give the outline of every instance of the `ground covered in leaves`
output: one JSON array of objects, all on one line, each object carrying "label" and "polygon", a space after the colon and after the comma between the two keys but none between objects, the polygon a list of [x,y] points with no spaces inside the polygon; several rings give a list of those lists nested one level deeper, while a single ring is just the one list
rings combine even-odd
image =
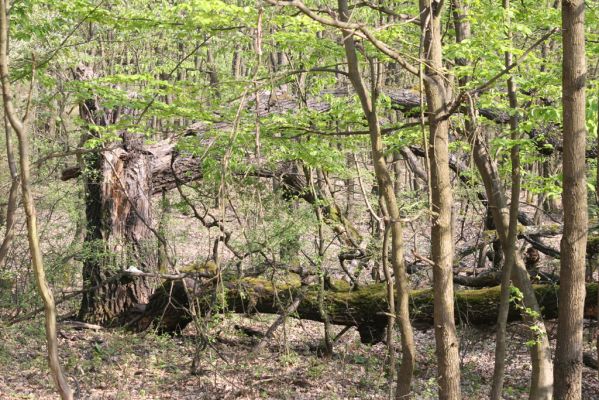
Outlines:
[{"label": "ground covered in leaves", "polygon": [[[63,365],[81,399],[243,399],[265,398],[286,399],[384,399],[389,386],[385,375],[386,346],[382,343],[372,346],[361,344],[357,332],[352,328],[336,342],[334,357],[321,358],[319,347],[322,325],[306,321],[290,320],[260,352],[254,353],[252,349],[273,320],[273,316],[255,316],[250,318],[233,315],[219,318],[201,329],[208,333],[206,342],[198,340],[195,327],[191,327],[180,337],[159,336],[152,333],[140,335],[131,334],[118,330],[78,330],[66,324],[61,325],[60,338]],[[57,398],[47,372],[42,319],[38,319],[10,327],[0,326],[0,399],[52,399]],[[486,399],[492,374],[494,345],[492,331],[460,327],[463,393],[466,399]],[[522,323],[510,324],[508,336],[510,345],[505,395],[509,399],[526,399],[530,367],[525,342],[530,339],[530,330]],[[436,399],[435,359],[433,331],[415,333],[419,356],[414,389],[416,399]],[[599,399],[599,382],[596,371],[584,367],[583,399]],[[554,334],[555,326],[549,325],[550,337]],[[591,336],[585,338],[590,350]],[[335,334],[342,328],[335,327]]]}]

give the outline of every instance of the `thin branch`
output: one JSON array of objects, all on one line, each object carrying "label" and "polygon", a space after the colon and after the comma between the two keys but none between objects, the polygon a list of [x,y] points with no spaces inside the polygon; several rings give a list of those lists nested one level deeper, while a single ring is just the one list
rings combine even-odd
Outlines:
[{"label": "thin branch", "polygon": [[423,262],[429,265],[430,266],[435,267],[436,264],[430,259],[426,257],[421,255],[414,250],[412,250],[412,253],[414,257],[418,260]]},{"label": "thin branch", "polygon": [[462,92],[454,99],[453,103],[446,114],[440,116],[439,120],[447,119],[458,111],[462,103],[468,96],[481,94],[490,88],[495,82],[518,66],[531,54],[534,49],[540,45],[555,33],[559,31],[557,27],[550,30],[534,43],[512,63],[487,81],[475,88]]},{"label": "thin branch", "polygon": [[24,127],[28,125],[31,112],[32,97],[34,88],[35,80],[35,57],[32,56],[32,72],[25,108],[25,112],[22,119]]},{"label": "thin branch", "polygon": [[[360,37],[367,40],[383,53],[391,58],[411,74],[418,76],[418,69],[407,62],[402,54],[391,48],[385,43],[375,37],[373,33],[362,24],[341,21],[336,19],[322,17],[309,8],[302,2],[298,0],[285,1],[269,0],[264,0],[268,3],[274,6],[291,6],[296,8],[315,21],[327,26],[338,28],[349,32],[353,35]],[[408,55],[407,57],[413,58]]]},{"label": "thin branch", "polygon": [[407,14],[400,14],[395,12],[391,9],[382,5],[376,5],[369,1],[363,1],[360,3],[358,3],[352,6],[348,7],[350,10],[356,8],[367,7],[380,12],[397,18],[403,23],[413,23],[420,26],[420,22],[419,17],[414,17]]},{"label": "thin branch", "polygon": [[[166,77],[167,79],[171,78],[174,73],[179,69],[182,64],[192,56],[213,37],[208,36],[204,41],[195,46],[195,48],[178,62],[171,70]],[[142,118],[153,104],[156,100],[160,93],[156,93],[144,108],[141,113],[137,118],[136,125],[140,124]]]},{"label": "thin branch", "polygon": [[379,223],[381,222],[381,219],[373,209],[368,199],[362,180],[358,163],[355,154],[352,154],[353,159],[357,174],[358,183],[366,205],[372,217]]},{"label": "thin branch", "polygon": [[[79,29],[82,24],[89,18],[104,4],[105,0],[103,0],[80,20],[67,34],[60,43],[57,47],[50,51],[50,54],[46,57],[38,64],[38,68],[42,68],[50,62],[56,55],[60,50],[66,47],[66,43]],[[22,78],[24,76],[18,76],[11,81],[14,82]],[[33,75],[34,70],[31,74]]]},{"label": "thin branch", "polygon": [[113,146],[102,148],[94,148],[90,149],[84,148],[78,148],[61,152],[53,152],[46,155],[40,158],[33,162],[34,165],[38,167],[44,162],[54,158],[61,158],[73,155],[83,155],[93,153],[111,151],[118,147],[114,144]]}]

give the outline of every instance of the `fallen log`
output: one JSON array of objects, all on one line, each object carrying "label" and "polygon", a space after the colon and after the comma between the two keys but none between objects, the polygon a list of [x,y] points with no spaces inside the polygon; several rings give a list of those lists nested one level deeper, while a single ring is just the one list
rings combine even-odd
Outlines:
[{"label": "fallen log", "polygon": [[[461,275],[454,273],[453,282],[458,285],[464,286],[468,288],[487,288],[499,285],[501,278],[501,271],[492,268],[481,272],[478,275],[474,276]],[[536,269],[529,269],[529,273],[531,281],[539,285],[548,284],[559,284],[559,276],[552,273],[540,271]]]},{"label": "fallen log", "polygon": [[490,269],[479,274],[475,276],[467,276],[454,274],[453,280],[454,284],[456,284],[472,288],[480,288],[491,287],[496,286],[500,284],[501,276],[501,271],[494,269]]},{"label": "fallen log", "polygon": [[[388,315],[385,284],[373,284],[350,291],[347,282],[335,281],[334,288],[325,292],[325,300],[326,310],[331,323],[341,325],[356,326],[364,343],[375,343],[383,340]],[[192,319],[189,309],[189,298],[201,299],[213,298],[210,287],[199,285],[190,280],[167,281],[155,292],[135,328],[139,330],[154,328],[163,333],[174,333],[182,330]],[[277,314],[283,312],[296,296],[300,295],[300,278],[294,274],[290,274],[283,279],[278,280],[276,285],[264,278],[246,278],[225,283],[226,309],[242,313],[252,313],[256,312]],[[461,290],[455,292],[455,307],[456,323],[483,326],[496,324],[500,291],[499,287],[473,290]],[[410,295],[410,316],[415,327],[425,329],[433,326],[433,289],[413,290]],[[547,319],[556,318],[558,287],[553,285],[536,285],[534,289],[543,312],[543,317]],[[295,317],[316,321],[322,321],[318,307],[316,287],[311,287],[306,292],[295,313]],[[597,318],[597,283],[589,283],[587,287],[587,293],[585,305],[585,317]],[[520,310],[512,303],[509,314],[509,321],[520,319]],[[203,300],[197,304],[208,304]]]}]

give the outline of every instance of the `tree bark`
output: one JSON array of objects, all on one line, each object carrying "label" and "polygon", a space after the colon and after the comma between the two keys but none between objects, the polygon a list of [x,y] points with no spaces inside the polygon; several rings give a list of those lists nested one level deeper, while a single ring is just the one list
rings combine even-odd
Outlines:
[{"label": "tree bark", "polygon": [[[473,144],[473,158],[484,184],[486,196],[479,196],[487,206],[490,213],[490,220],[494,224],[500,239],[497,244],[501,247],[504,253],[508,247],[509,220],[503,186],[499,177],[497,169],[490,156],[476,120],[477,112],[472,101],[468,108],[471,115],[467,123],[467,132],[469,139]],[[530,392],[530,399],[550,399],[552,391],[552,369],[549,346],[544,325],[539,321],[529,318],[529,323],[534,323],[539,331],[535,346],[531,347],[531,362],[533,369]],[[519,255],[515,255],[514,266],[512,273],[512,279],[517,287],[522,291],[524,298],[524,306],[540,314],[540,310],[527,272],[522,259]],[[460,1],[454,0],[454,7],[457,13],[457,19],[454,15],[457,41],[462,41],[470,36],[470,28],[466,18],[464,18],[464,4]],[[518,220],[529,222],[524,213],[518,213]]]},{"label": "tree bark", "polygon": [[[276,283],[261,277],[225,280],[227,303],[232,311],[243,313],[252,313],[256,312],[277,314],[301,295],[302,299],[297,308],[297,318],[323,322],[318,305],[318,286],[305,287],[298,275],[290,274],[277,279]],[[386,283],[374,284],[351,290],[346,282],[333,280],[331,289],[325,291],[324,297],[328,318],[332,324],[358,327],[363,343],[376,343],[385,339],[388,309]],[[189,299],[210,299],[214,288],[212,283],[203,284],[191,278],[186,278],[185,284],[180,280],[166,280],[152,296],[143,313],[130,328],[141,331],[152,328],[164,333],[180,332],[191,321]],[[496,286],[491,288],[455,291],[455,322],[464,322],[474,326],[488,327],[496,322],[499,308],[500,288]],[[410,314],[414,325],[420,329],[429,329],[434,326],[433,301],[433,289],[412,290],[409,296]],[[559,285],[535,285],[534,292],[541,301],[542,313],[546,319],[557,318]],[[597,318],[597,283],[588,283],[585,304],[585,317]],[[512,302],[508,315],[508,322],[522,319],[521,311]]]},{"label": "tree bark", "polygon": [[430,0],[420,0],[420,9],[423,23],[421,25],[424,41],[423,49],[426,61],[424,85],[426,94],[428,119],[430,131],[429,145],[431,206],[432,210],[431,245],[433,268],[435,335],[439,382],[438,395],[440,399],[461,399],[459,355],[458,348],[459,344],[454,321],[453,266],[453,239],[451,222],[452,206],[452,193],[449,164],[449,127],[447,119],[440,117],[447,113],[447,107],[451,94],[440,71],[443,70],[441,32],[441,3],[434,3]]},{"label": "tree bark", "polygon": [[[489,205],[500,240],[504,249],[507,245],[509,220],[504,192],[498,173],[480,137],[474,139],[473,155],[475,163],[483,180],[489,201]],[[541,320],[531,319],[531,323],[535,324],[540,331],[537,335],[537,342],[531,349],[531,354],[533,370],[533,379],[531,386],[530,398],[541,399],[551,399],[552,387],[552,368],[550,350],[544,325]],[[517,255],[515,261],[512,279],[516,286],[523,293],[525,306],[541,315],[541,311],[521,256]]]},{"label": "tree bark", "polygon": [[148,158],[138,150],[125,144],[126,148],[103,156],[92,165],[97,166],[99,160],[102,180],[98,182],[94,176],[86,179],[87,194],[86,199],[87,233],[85,241],[92,254],[84,263],[83,276],[86,287],[101,286],[83,296],[79,317],[86,322],[112,325],[119,314],[135,304],[147,302],[150,294],[150,287],[145,277],[127,278],[102,284],[117,272],[131,264],[140,265],[145,272],[156,272],[158,265],[157,251],[151,226],[153,222],[150,200],[151,193],[148,169],[149,165]]},{"label": "tree bark", "polygon": [[[383,147],[383,141],[380,124],[377,113],[376,104],[379,88],[377,84],[373,84],[374,92],[368,93],[360,72],[356,48],[352,32],[342,29],[346,57],[348,64],[349,78],[359,98],[364,113],[368,122],[369,133],[374,167],[380,192],[384,200],[388,215],[391,232],[391,262],[395,276],[396,304],[395,309],[401,335],[402,353],[402,361],[399,367],[396,394],[396,399],[406,399],[410,397],[411,391],[411,385],[415,362],[415,346],[409,313],[408,294],[408,284],[403,251],[403,229],[392,179],[388,170]],[[339,16],[341,21],[348,21],[350,17],[347,0],[338,0]]]},{"label": "tree bark", "polygon": [[[518,116],[517,87],[513,76],[509,75],[507,82],[507,87],[510,109],[510,135],[512,140],[511,159],[511,178],[512,182],[511,193],[511,202],[509,210],[509,221],[507,243],[501,281],[501,292],[496,337],[496,347],[494,365],[494,372],[491,393],[491,400],[501,400],[505,376],[505,366],[507,315],[509,311],[511,276],[516,257],[517,247],[517,231],[520,195],[520,164],[519,145],[515,143],[519,139],[518,124]],[[508,42],[512,45],[510,0],[503,0],[506,23],[506,34]],[[513,61],[512,53],[509,49],[505,54],[505,67],[509,67]]]},{"label": "tree bark", "polygon": [[[22,121],[18,116],[13,103],[9,72],[8,45],[9,23],[7,13],[8,0],[0,0],[0,79],[2,87],[3,105],[5,117],[9,121],[17,136],[18,142],[22,198],[27,224],[27,232],[32,265],[38,290],[44,305],[48,361],[52,377],[62,400],[73,400],[73,394],[61,367],[58,351],[57,329],[56,322],[56,308],[53,295],[46,278],[42,255],[37,228],[37,221],[35,205],[30,182],[30,147],[27,129],[29,110],[25,110],[25,117]],[[34,72],[31,79],[34,79]],[[29,90],[33,90],[33,85]]]},{"label": "tree bark", "polygon": [[7,204],[5,224],[6,224],[5,235],[0,246],[0,267],[4,264],[6,257],[9,253],[10,245],[14,236],[15,215],[18,207],[19,187],[19,176],[16,165],[15,155],[11,139],[9,123],[5,116],[5,132],[6,146],[7,162],[11,180]]},{"label": "tree bark", "polygon": [[[88,252],[83,265],[84,294],[78,316],[83,321],[96,324],[109,325],[117,323],[119,315],[134,305],[147,302],[151,293],[147,277],[126,277],[118,280],[110,279],[121,269],[125,269],[131,264],[137,265],[147,272],[157,272],[157,251],[154,239],[151,199],[153,191],[152,180],[152,165],[153,153],[144,149],[142,137],[124,132],[122,136],[122,145],[116,146],[107,151],[91,153],[84,156],[84,177],[87,229],[85,244]],[[98,99],[93,96],[80,105],[80,115],[88,125],[88,138],[93,138],[98,129],[93,126],[105,127],[115,122],[118,115],[110,110],[102,110]],[[93,71],[89,68],[79,66],[77,78],[83,80],[93,78]]]},{"label": "tree bark", "polygon": [[583,348],[583,313],[585,293],[585,278],[587,227],[587,195],[585,161],[586,137],[585,110],[585,82],[586,74],[584,10],[584,0],[563,0],[562,5],[563,54],[562,91],[564,149],[563,154],[563,186],[562,199],[564,214],[564,233],[561,241],[560,278],[561,284],[555,364],[555,396],[559,399],[581,399],[582,360]]}]

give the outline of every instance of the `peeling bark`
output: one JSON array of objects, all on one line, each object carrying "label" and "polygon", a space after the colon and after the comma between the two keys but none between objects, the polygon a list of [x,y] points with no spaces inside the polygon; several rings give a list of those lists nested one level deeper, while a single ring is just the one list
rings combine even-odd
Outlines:
[{"label": "peeling bark", "polygon": [[[135,304],[148,302],[151,290],[146,277],[125,277],[119,280],[109,279],[130,264],[138,265],[150,273],[156,270],[157,259],[154,239],[152,231],[151,190],[152,186],[151,159],[152,154],[144,150],[141,137],[122,133],[122,144],[108,151],[85,154],[81,168],[84,172],[87,228],[85,242],[87,251],[82,272],[85,290],[78,316],[84,322],[106,325],[114,324],[119,315]],[[118,114],[109,110],[103,110],[96,98],[92,97],[80,104],[80,114],[88,126],[87,139],[96,136],[94,126],[107,126],[117,120]],[[77,79],[85,80],[93,78],[93,70],[82,66],[77,69]]]}]

